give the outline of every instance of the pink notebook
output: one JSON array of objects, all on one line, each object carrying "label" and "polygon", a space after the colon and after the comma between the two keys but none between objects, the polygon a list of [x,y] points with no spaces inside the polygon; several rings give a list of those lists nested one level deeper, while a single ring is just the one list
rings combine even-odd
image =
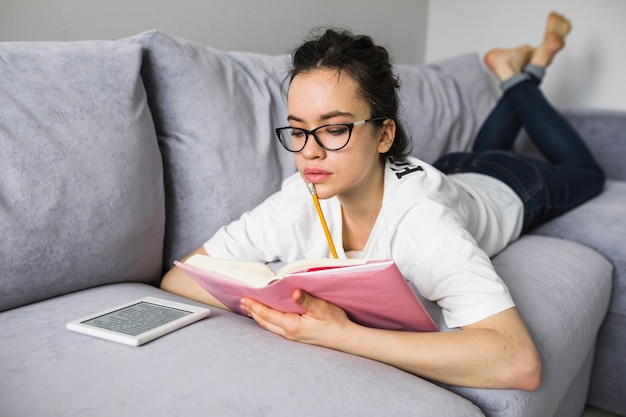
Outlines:
[{"label": "pink notebook", "polygon": [[266,285],[256,288],[219,273],[205,270],[176,261],[175,264],[184,271],[208,292],[234,312],[245,315],[244,311],[240,309],[240,299],[244,296],[258,301],[272,308],[285,312],[293,312],[301,314],[306,312],[294,302],[291,297],[295,289],[301,289],[314,296],[334,304],[344,309],[352,320],[365,326],[395,330],[432,332],[437,331],[437,327],[392,260],[370,261],[364,264],[336,267],[309,268],[304,271],[286,274],[283,278]]}]

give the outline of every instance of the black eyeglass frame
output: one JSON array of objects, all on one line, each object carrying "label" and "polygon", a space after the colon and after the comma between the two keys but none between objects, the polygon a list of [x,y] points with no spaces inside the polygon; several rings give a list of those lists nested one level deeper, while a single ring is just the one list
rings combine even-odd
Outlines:
[{"label": "black eyeglass frame", "polygon": [[[327,151],[337,151],[346,147],[350,140],[354,127],[370,122],[387,120],[389,118],[383,117],[376,117],[372,118],[350,123],[337,123],[320,126],[312,130],[309,130],[302,128],[288,126],[275,129],[277,137],[283,148],[290,152],[295,153],[301,152],[306,146],[309,136],[312,136],[318,145],[323,149]],[[348,137],[345,143],[341,147],[335,148],[329,148],[322,143],[315,132],[320,129],[321,129],[333,126],[343,126],[348,128]],[[297,150],[293,150],[287,147],[287,145],[281,139],[281,132],[289,129],[303,132],[306,136],[303,144],[301,148]]]}]

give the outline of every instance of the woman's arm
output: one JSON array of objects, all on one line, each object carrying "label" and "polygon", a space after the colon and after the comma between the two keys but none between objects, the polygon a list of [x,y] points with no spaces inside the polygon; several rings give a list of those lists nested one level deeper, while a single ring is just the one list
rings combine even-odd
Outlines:
[{"label": "woman's arm", "polygon": [[541,365],[539,356],[533,341],[516,309],[509,309],[457,331],[433,333],[401,332],[368,328],[350,321],[344,311],[338,307],[300,291],[295,291],[293,299],[308,311],[303,315],[280,313],[250,299],[242,299],[242,305],[262,327],[288,339],[326,347],[380,361],[428,379],[454,385],[482,388],[521,389],[532,391],[539,387],[541,379]]},{"label": "woman's arm", "polygon": [[[163,290],[194,300],[216,307],[228,310],[228,308],[221,303],[198,284],[179,268],[175,266],[167,272],[163,278],[160,286]],[[182,260],[183,262],[193,255],[198,254],[208,255],[204,247],[200,247]]]}]

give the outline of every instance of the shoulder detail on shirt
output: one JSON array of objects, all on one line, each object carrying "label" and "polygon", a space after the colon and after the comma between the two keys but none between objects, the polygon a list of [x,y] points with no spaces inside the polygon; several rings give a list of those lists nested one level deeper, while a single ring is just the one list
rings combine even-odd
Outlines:
[{"label": "shoulder detail on shirt", "polygon": [[418,203],[422,203],[433,200],[440,201],[445,196],[444,200],[448,200],[448,195],[454,195],[454,190],[450,189],[449,182],[443,174],[436,168],[414,157],[407,157],[401,160],[388,159],[385,168],[385,200],[383,204],[389,209],[391,204],[402,211]]},{"label": "shoulder detail on shirt", "polygon": [[401,179],[410,174],[418,172],[425,172],[423,167],[424,163],[418,159],[413,157],[406,157],[402,159],[396,159],[389,157],[386,163],[386,167],[393,172],[398,179]]}]

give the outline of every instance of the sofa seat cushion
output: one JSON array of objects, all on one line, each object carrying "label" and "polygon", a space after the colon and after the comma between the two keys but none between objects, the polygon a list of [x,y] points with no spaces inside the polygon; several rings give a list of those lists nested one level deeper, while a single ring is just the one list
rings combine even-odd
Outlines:
[{"label": "sofa seat cushion", "polygon": [[608,305],[612,268],[603,256],[582,245],[549,237],[525,236],[496,257],[494,263],[511,291],[538,347],[543,363],[543,384],[536,392],[445,387],[459,396],[419,378],[380,363],[326,349],[287,341],[262,329],[250,319],[213,308],[213,316],[136,349],[64,330],[66,322],[115,305],[148,295],[177,300],[181,298],[144,284],[114,284],[63,296],[4,312],[0,318],[0,331],[4,336],[0,341],[0,402],[17,415],[83,415],[87,409],[90,415],[195,415],[208,409],[217,415],[370,415],[469,416],[473,415],[508,416],[553,415],[593,348],[595,336]]},{"label": "sofa seat cushion", "polygon": [[57,295],[112,282],[131,281],[154,282],[160,277],[164,223],[164,197],[161,161],[152,120],[140,74],[141,48],[137,45],[111,41],[86,41],[82,42],[0,42],[0,164],[2,171],[0,178],[0,260],[2,275],[0,282],[0,311]]},{"label": "sofa seat cushion", "polygon": [[69,331],[64,328],[66,322],[126,302],[146,296],[154,296],[181,301],[186,300],[147,285],[126,283],[109,285],[51,299],[5,312],[0,315],[0,400],[3,416],[51,417],[146,416],[156,417],[213,415],[218,416],[402,416],[432,417],[483,416],[482,412],[469,401],[429,382],[381,363],[323,348],[287,341],[262,329],[252,319],[212,308],[212,316],[139,347],[131,347]]}]

